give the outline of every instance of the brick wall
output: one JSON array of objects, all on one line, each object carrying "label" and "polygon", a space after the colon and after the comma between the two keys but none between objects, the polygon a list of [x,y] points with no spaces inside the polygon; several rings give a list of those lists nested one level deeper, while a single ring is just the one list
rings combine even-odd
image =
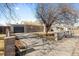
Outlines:
[{"label": "brick wall", "polygon": [[13,36],[9,36],[11,37],[5,37],[4,44],[5,42],[5,46],[4,55],[7,56],[15,56],[15,37]]}]

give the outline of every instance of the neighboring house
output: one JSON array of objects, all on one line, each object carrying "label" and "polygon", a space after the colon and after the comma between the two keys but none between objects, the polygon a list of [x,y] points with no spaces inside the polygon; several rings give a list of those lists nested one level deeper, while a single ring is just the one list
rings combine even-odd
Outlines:
[{"label": "neighboring house", "polygon": [[76,26],[71,29],[74,34],[78,34],[79,36],[79,26]]},{"label": "neighboring house", "polygon": [[15,33],[24,33],[37,32],[43,32],[44,28],[43,30],[44,27],[42,25],[34,24],[11,24],[9,25],[5,25],[7,26],[1,25],[0,28],[0,33],[4,34],[5,32],[6,34],[6,28],[9,28],[10,32]]},{"label": "neighboring house", "polygon": [[55,24],[51,26],[50,31],[54,30],[52,31],[56,32],[66,31],[70,31],[74,26],[73,27],[68,25],[62,24]]},{"label": "neighboring house", "polygon": [[10,26],[11,32],[16,33],[23,33],[24,31],[24,25],[22,24],[11,24]]},{"label": "neighboring house", "polygon": [[[28,23],[24,24],[10,24],[5,26],[3,25],[0,26],[0,33],[4,33],[2,34],[6,33],[6,28],[9,28],[10,32],[15,33],[24,33],[37,32],[45,32],[45,28],[44,25],[39,24],[35,23]],[[67,28],[69,27],[67,27],[60,25],[52,25],[52,28],[51,26],[50,31],[54,32],[53,31],[55,32],[66,31],[70,30]]]},{"label": "neighboring house", "polygon": [[11,32],[16,33],[24,33],[37,32],[43,32],[43,27],[44,26],[40,25],[35,24],[37,25],[33,24],[11,24],[10,29],[11,27]]},{"label": "neighboring house", "polygon": [[2,25],[0,27],[0,34],[5,34],[6,33],[6,29],[7,27],[10,31],[10,26],[6,26]]}]

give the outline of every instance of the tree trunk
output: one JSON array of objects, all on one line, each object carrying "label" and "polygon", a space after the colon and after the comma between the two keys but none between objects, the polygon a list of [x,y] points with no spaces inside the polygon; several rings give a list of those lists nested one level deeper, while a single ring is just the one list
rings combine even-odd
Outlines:
[{"label": "tree trunk", "polygon": [[46,26],[44,24],[44,32],[46,32]]}]

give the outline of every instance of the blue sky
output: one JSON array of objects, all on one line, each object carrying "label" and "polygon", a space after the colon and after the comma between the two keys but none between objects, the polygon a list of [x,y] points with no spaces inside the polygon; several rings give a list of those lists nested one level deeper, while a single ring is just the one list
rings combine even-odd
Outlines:
[{"label": "blue sky", "polygon": [[[35,13],[36,4],[26,3],[27,4],[22,3],[24,4],[21,3],[18,3],[17,5],[16,3],[13,9],[15,10],[16,14],[19,18],[20,19],[16,21],[18,22],[19,20],[19,22],[23,20],[26,21],[35,21],[36,20]],[[7,22],[7,19],[2,15],[0,15],[0,23],[2,23],[2,24]],[[79,4],[77,3],[75,4],[73,4],[73,8],[76,8],[74,9],[79,10]],[[15,23],[13,21],[10,22]],[[1,13],[1,12],[0,11],[0,13]]]},{"label": "blue sky", "polygon": [[35,9],[36,5],[34,4],[19,4],[15,7],[16,13],[17,14],[19,15],[21,19],[29,21],[27,20],[35,20]]},{"label": "blue sky", "polygon": [[[18,21],[17,19],[17,23],[19,20],[19,22],[23,20],[24,21],[35,21],[36,20],[35,13],[36,4],[33,4],[29,3],[31,4],[27,3],[28,4],[21,3],[17,3],[19,4],[15,4],[15,6],[13,8],[16,14],[19,19]],[[4,25],[7,21],[7,19],[3,16],[5,15],[0,15],[0,23],[3,24],[4,22]],[[10,22],[12,23],[16,23],[12,20]],[[1,7],[0,6],[0,8],[1,8]],[[1,13],[1,12],[0,11],[0,13]]]}]

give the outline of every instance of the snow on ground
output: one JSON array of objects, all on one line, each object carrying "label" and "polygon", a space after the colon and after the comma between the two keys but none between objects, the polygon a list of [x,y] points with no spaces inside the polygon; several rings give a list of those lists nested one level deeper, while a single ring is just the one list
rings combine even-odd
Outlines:
[{"label": "snow on ground", "polygon": [[[55,41],[50,44],[50,45],[46,43],[43,45],[42,39],[38,38],[27,38],[23,37],[25,38],[21,39],[20,40],[26,43],[28,47],[30,47],[34,49],[33,51],[29,50],[32,52],[27,53],[27,52],[26,50],[25,56],[66,56],[79,55],[79,42],[78,44],[79,40],[79,37],[65,38],[63,38],[63,39],[56,42]],[[44,49],[46,50],[43,50]]]}]

